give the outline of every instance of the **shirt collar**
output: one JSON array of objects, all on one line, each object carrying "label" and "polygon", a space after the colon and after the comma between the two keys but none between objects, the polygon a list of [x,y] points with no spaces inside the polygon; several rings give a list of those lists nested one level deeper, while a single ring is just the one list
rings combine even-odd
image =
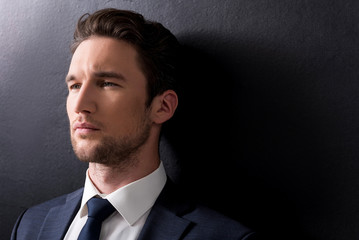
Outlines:
[{"label": "shirt collar", "polygon": [[152,207],[163,188],[166,182],[167,178],[162,161],[159,167],[154,172],[115,191],[110,194],[106,195],[101,194],[91,181],[88,175],[88,170],[86,174],[86,178],[80,211],[80,217],[87,215],[87,209],[86,204],[92,197],[99,196],[106,199],[110,202],[126,221],[131,226],[144,214]]}]

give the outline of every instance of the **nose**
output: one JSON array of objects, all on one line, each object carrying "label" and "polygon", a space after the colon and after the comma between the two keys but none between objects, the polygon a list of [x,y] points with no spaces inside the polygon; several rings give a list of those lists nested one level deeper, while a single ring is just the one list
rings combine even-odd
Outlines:
[{"label": "nose", "polygon": [[74,103],[73,103],[74,108],[73,109],[75,113],[83,113],[90,114],[95,112],[97,108],[95,92],[95,90],[90,84],[84,83],[86,84],[83,84],[78,92],[73,99]]}]

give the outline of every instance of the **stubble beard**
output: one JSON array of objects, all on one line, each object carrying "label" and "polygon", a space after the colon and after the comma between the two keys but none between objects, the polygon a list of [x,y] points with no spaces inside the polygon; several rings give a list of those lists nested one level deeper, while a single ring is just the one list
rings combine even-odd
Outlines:
[{"label": "stubble beard", "polygon": [[[137,157],[138,153],[141,148],[147,141],[149,137],[150,133],[151,126],[148,120],[145,115],[138,125],[136,130],[134,134],[126,136],[116,137],[105,136],[101,139],[100,143],[96,145],[93,149],[88,150],[82,149],[78,147],[77,140],[73,137],[71,137],[71,141],[73,146],[74,151],[78,159],[83,162],[94,163],[99,163],[104,165],[109,166],[123,170],[136,166],[139,160]],[[79,136],[83,139],[88,139],[85,135],[83,136]]]}]

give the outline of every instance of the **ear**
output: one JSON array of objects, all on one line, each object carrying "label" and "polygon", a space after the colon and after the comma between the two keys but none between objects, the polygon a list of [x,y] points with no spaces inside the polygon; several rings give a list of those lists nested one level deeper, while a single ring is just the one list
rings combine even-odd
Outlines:
[{"label": "ear", "polygon": [[153,99],[151,109],[151,114],[153,122],[157,124],[161,124],[165,122],[171,118],[174,114],[178,105],[178,97],[175,91],[171,90],[166,90],[165,92],[160,95],[157,96]]}]

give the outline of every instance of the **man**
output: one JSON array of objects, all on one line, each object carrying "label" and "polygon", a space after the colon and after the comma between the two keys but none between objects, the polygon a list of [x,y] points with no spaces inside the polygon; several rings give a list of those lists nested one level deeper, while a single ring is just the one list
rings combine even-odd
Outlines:
[{"label": "man", "polygon": [[175,112],[178,102],[175,83],[176,57],[179,45],[175,37],[160,24],[144,20],[142,16],[134,12],[111,9],[105,9],[80,18],[74,37],[72,48],[73,55],[66,81],[68,87],[67,110],[70,123],[71,140],[75,154],[81,160],[89,163],[84,189],[59,197],[29,209],[20,216],[13,230],[12,239],[184,239],[249,239],[254,236],[250,230],[238,223],[210,210],[187,201],[167,178],[158,151],[159,138],[162,124],[171,118]]}]

